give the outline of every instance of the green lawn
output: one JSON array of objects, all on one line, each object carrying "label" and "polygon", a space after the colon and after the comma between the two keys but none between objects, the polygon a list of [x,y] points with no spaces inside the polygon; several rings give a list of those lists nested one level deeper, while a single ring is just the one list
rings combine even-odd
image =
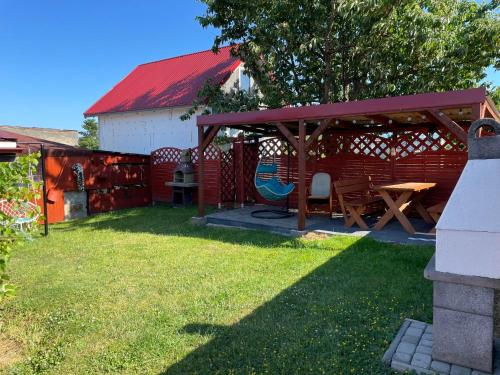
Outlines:
[{"label": "green lawn", "polygon": [[3,304],[0,310],[0,339],[19,345],[20,361],[2,370],[9,373],[87,374],[91,373],[234,374],[322,374],[373,374],[390,372],[379,361],[403,319],[407,317],[428,321],[432,319],[431,283],[423,279],[423,270],[433,252],[430,247],[397,246],[344,236],[320,240],[296,240],[266,233],[190,226],[189,219],[196,211],[157,207],[129,210],[53,226],[49,238],[41,238],[17,250],[11,264],[12,276],[18,288],[17,296]]}]

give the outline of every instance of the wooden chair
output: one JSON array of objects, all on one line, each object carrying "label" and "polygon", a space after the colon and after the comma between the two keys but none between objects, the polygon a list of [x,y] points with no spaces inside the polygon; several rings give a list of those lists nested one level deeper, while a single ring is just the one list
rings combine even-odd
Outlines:
[{"label": "wooden chair", "polygon": [[[432,218],[436,224],[442,214],[447,203],[447,201],[444,201],[427,208],[426,210]],[[436,233],[436,230],[434,226],[429,233]]]},{"label": "wooden chair", "polygon": [[338,196],[339,202],[344,218],[346,227],[351,227],[355,222],[361,228],[367,230],[368,226],[361,216],[363,215],[377,212],[382,210],[384,206],[382,197],[378,196],[374,196],[370,193],[371,179],[369,176],[363,176],[358,178],[348,179],[336,181],[334,184],[335,189]]},{"label": "wooden chair", "polygon": [[333,211],[333,190],[331,181],[331,177],[328,173],[320,172],[314,174],[312,179],[311,184],[306,191],[306,215],[309,215],[311,213],[310,208],[311,204],[328,204],[329,208],[329,217],[332,217]]}]

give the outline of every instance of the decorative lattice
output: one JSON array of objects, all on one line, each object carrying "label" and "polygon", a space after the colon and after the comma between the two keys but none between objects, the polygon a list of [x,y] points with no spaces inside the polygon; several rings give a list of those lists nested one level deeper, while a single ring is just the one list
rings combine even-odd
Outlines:
[{"label": "decorative lattice", "polygon": [[258,145],[255,143],[244,144],[243,155],[243,164],[244,182],[244,186],[245,200],[250,201],[255,200],[255,196],[256,192],[255,189],[254,178],[255,170],[257,166],[258,152]]},{"label": "decorative lattice", "polygon": [[296,156],[296,152],[295,149],[282,139],[278,138],[266,138],[260,142],[258,148],[258,152],[259,158],[275,158],[280,156],[284,156],[288,155],[288,149],[290,152],[291,156]]},{"label": "decorative lattice", "polygon": [[170,162],[176,163],[180,162],[180,155],[182,150],[175,148],[170,147],[161,148],[156,150],[151,153],[151,159],[152,165],[158,165]]},{"label": "decorative lattice", "polygon": [[234,202],[236,193],[235,190],[235,176],[234,155],[234,151],[232,149],[227,152],[220,152],[221,170],[221,198],[222,202]]},{"label": "decorative lattice", "polygon": [[453,152],[465,152],[466,146],[447,130],[440,128],[439,129],[415,131],[407,131],[398,133],[397,138],[397,142],[395,148],[395,153],[397,159],[425,152],[438,152],[442,151]]},{"label": "decorative lattice", "polygon": [[[204,154],[204,159],[205,161],[214,160],[220,160],[220,156],[221,152],[219,148],[219,147],[216,146],[211,144],[205,149]],[[198,147],[197,147],[190,149],[190,150],[192,154],[192,161],[193,163],[197,163],[199,159],[199,156]]]},{"label": "decorative lattice", "polygon": [[348,155],[355,155],[379,158],[385,160],[389,158],[391,153],[390,143],[391,143],[392,132],[379,134],[377,133],[355,134],[327,134],[321,138],[309,152],[309,156],[316,156],[316,159],[323,159],[337,155],[343,154]]}]

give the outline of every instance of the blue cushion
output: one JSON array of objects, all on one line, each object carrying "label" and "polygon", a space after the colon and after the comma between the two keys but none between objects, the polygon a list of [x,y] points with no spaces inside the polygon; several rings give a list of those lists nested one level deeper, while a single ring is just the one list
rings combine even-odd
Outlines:
[{"label": "blue cushion", "polygon": [[256,172],[257,174],[262,173],[276,173],[278,168],[276,164],[267,165],[259,164],[256,170]]}]

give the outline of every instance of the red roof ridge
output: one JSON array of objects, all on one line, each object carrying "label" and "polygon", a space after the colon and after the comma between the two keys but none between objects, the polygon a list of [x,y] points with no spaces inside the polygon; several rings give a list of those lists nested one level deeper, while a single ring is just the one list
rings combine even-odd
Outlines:
[{"label": "red roof ridge", "polygon": [[[188,53],[184,54],[161,59],[148,62],[139,64],[138,63],[137,67],[146,65],[151,64],[153,64],[165,61],[178,59],[190,56],[204,53],[213,51],[212,48],[204,50],[190,53]],[[236,45],[227,45],[229,46],[220,47],[218,52],[213,54],[217,54],[221,51],[230,48],[234,47]]]}]

